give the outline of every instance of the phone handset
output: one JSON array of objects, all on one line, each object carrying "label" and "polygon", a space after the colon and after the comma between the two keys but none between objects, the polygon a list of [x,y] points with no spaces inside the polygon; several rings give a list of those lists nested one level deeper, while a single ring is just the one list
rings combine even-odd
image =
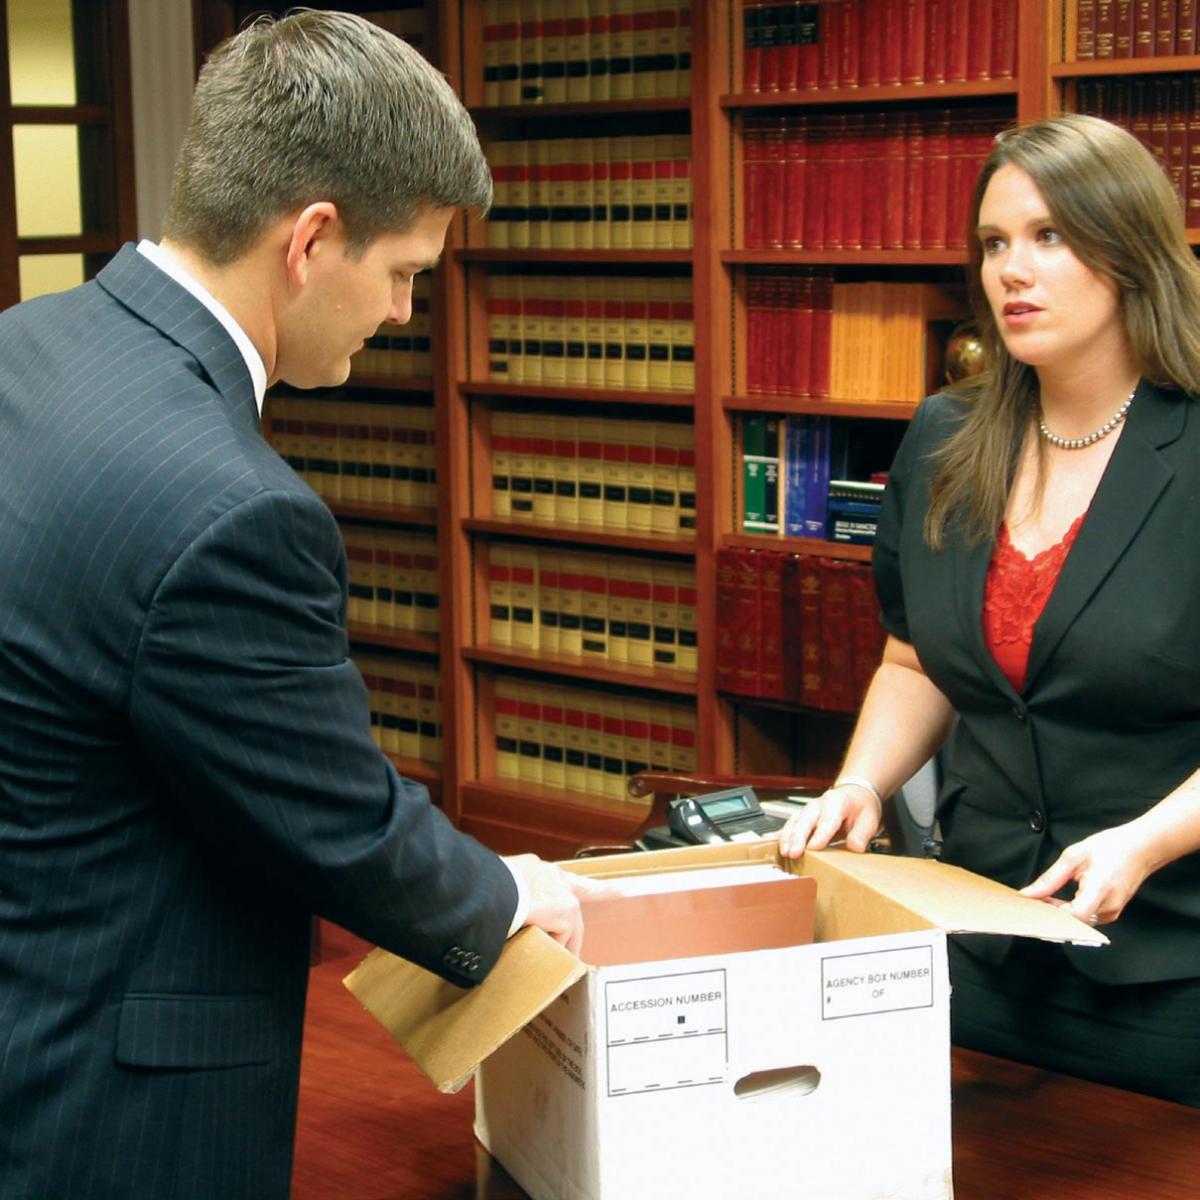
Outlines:
[{"label": "phone handset", "polygon": [[724,843],[730,840],[727,836],[706,812],[694,797],[681,797],[671,802],[668,808],[668,822],[670,830],[679,838],[687,842],[700,844],[709,843]]}]

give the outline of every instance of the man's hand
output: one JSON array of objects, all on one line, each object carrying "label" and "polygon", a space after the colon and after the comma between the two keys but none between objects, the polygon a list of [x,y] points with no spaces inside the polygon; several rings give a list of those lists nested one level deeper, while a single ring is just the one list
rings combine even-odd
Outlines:
[{"label": "man's hand", "polygon": [[579,955],[583,938],[583,922],[580,900],[613,894],[611,889],[582,876],[575,876],[531,854],[507,857],[508,864],[520,873],[528,889],[530,906],[524,925],[540,927],[573,954]]}]

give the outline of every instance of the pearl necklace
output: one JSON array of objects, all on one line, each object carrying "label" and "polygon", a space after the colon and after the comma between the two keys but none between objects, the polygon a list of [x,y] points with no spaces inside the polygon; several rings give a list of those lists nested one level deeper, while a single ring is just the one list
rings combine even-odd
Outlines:
[{"label": "pearl necklace", "polygon": [[1060,449],[1069,450],[1084,448],[1102,439],[1114,430],[1125,418],[1133,402],[1136,392],[1136,384],[1134,389],[1120,408],[1102,427],[1090,434],[1080,438],[1066,438],[1052,432],[1047,426],[1043,418],[1039,417],[1038,426],[1041,436],[1051,444]]}]

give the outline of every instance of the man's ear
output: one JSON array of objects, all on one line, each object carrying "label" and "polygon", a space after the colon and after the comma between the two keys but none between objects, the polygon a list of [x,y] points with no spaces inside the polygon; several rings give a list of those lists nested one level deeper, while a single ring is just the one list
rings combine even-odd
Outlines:
[{"label": "man's ear", "polygon": [[310,269],[316,257],[325,250],[331,239],[341,235],[341,223],[336,205],[329,201],[320,201],[309,205],[298,213],[292,223],[286,257],[287,272],[290,284],[302,287],[308,280]]}]

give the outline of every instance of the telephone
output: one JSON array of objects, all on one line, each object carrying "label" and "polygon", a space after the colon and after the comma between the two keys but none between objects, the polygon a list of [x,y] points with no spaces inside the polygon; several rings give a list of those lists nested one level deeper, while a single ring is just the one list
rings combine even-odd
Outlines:
[{"label": "telephone", "polygon": [[777,831],[785,822],[784,818],[766,813],[762,808],[752,787],[745,786],[694,796],[680,797],[670,802],[668,809],[668,825],[647,830],[642,839],[643,849],[657,849],[693,844],[716,843],[750,838]]}]

